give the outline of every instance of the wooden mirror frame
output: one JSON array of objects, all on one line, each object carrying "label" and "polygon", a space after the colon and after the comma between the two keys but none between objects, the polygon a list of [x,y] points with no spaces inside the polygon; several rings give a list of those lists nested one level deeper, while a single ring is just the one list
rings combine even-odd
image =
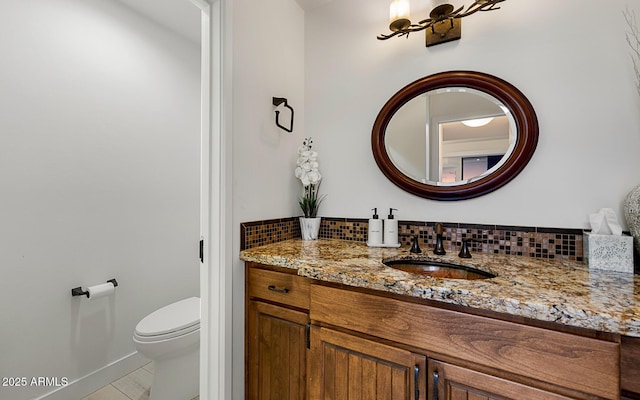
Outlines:
[{"label": "wooden mirror frame", "polygon": [[[388,100],[379,113],[373,127],[371,139],[373,154],[377,164],[385,176],[397,186],[410,193],[428,199],[449,201],[469,199],[489,193],[503,186],[516,177],[524,168],[532,157],[537,145],[539,132],[537,117],[534,108],[522,92],[504,80],[488,74],[470,71],[451,71],[434,74],[417,80],[404,87]],[[406,103],[415,97],[430,91],[448,87],[457,87],[470,88],[487,93],[503,103],[510,111],[515,121],[517,136],[513,151],[506,161],[494,172],[477,180],[459,185],[440,185],[427,184],[417,181],[404,174],[393,164],[385,147],[385,139],[386,129],[393,115]]]}]

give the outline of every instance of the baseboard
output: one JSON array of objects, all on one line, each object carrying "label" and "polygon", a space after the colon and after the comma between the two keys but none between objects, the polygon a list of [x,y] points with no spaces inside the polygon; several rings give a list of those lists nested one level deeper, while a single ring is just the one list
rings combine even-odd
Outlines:
[{"label": "baseboard", "polygon": [[140,355],[136,351],[99,369],[82,377],[70,382],[66,385],[35,399],[36,400],[58,400],[81,399],[108,384],[124,376],[148,363],[149,360]]}]

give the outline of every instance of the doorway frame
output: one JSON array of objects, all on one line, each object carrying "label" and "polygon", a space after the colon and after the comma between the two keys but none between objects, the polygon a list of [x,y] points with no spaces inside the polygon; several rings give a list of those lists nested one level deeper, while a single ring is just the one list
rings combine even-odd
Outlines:
[{"label": "doorway frame", "polygon": [[229,211],[231,203],[231,142],[229,132],[230,125],[224,115],[230,115],[230,68],[226,67],[229,57],[225,57],[230,42],[226,23],[229,0],[191,0],[201,11],[201,163],[200,234],[203,245],[200,275],[201,317],[200,340],[200,400],[219,399],[232,400],[232,352],[232,311],[232,275],[227,267],[231,265],[231,225],[232,215]]}]

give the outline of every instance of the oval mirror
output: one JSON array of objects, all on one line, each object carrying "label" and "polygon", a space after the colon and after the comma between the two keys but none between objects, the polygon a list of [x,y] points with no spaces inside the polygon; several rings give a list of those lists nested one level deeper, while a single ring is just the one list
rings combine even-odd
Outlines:
[{"label": "oval mirror", "polygon": [[532,105],[518,89],[501,79],[484,73],[465,71],[451,71],[428,76],[406,86],[394,95],[383,107],[375,121],[372,134],[372,147],[375,160],[385,176],[402,189],[421,197],[438,200],[458,200],[476,197],[500,188],[516,176],[527,165],[535,150],[538,139],[538,122]]}]

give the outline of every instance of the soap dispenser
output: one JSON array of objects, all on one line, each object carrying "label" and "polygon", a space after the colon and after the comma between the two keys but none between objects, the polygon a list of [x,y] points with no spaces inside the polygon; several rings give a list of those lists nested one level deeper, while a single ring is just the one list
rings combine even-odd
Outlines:
[{"label": "soap dispenser", "polygon": [[380,246],[383,242],[383,221],[379,217],[377,213],[377,208],[373,208],[373,217],[368,221],[368,240],[367,244],[370,246]]},{"label": "soap dispenser", "polygon": [[384,244],[393,246],[398,244],[398,223],[393,214],[393,210],[397,211],[397,209],[390,208],[388,217],[384,222]]}]

